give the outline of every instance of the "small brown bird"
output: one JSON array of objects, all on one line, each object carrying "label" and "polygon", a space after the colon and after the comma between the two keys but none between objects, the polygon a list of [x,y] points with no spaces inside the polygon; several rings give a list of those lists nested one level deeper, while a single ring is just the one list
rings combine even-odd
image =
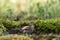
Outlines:
[{"label": "small brown bird", "polygon": [[32,33],[34,29],[34,23],[32,22],[30,22],[28,26],[25,26],[21,28],[23,31],[23,33]]}]

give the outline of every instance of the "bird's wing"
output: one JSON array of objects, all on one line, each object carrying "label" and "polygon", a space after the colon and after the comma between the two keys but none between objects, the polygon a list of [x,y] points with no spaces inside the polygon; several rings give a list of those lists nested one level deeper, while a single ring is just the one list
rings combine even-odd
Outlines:
[{"label": "bird's wing", "polygon": [[29,26],[25,26],[21,29],[24,30],[29,28]]}]

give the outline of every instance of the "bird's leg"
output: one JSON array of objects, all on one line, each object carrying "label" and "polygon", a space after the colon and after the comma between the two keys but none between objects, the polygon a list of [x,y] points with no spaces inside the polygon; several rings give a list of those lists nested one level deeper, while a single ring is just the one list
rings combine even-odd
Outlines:
[{"label": "bird's leg", "polygon": [[23,34],[27,33],[25,32],[27,31],[23,30]]}]

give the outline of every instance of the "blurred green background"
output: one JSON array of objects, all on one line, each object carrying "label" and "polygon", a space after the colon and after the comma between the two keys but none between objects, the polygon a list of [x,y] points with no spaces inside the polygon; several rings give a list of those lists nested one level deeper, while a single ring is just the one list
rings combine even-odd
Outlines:
[{"label": "blurred green background", "polygon": [[[14,27],[22,27],[22,26],[25,26],[28,25],[31,20],[34,22],[35,25],[35,31],[39,32],[38,31],[41,31],[41,32],[50,32],[51,31],[51,32],[60,33],[60,0],[0,0],[0,36],[2,34],[3,35],[3,34],[6,31],[6,29],[8,29],[8,28],[14,28]],[[19,20],[19,21],[14,21],[14,20]],[[49,20],[46,20],[46,19],[49,19]],[[39,20],[36,20],[39,19]],[[41,21],[41,20],[43,20]],[[50,19],[51,19],[51,20]],[[52,20],[53,19],[53,20]],[[23,21],[24,20],[24,21]],[[55,21],[54,21],[55,20]]]},{"label": "blurred green background", "polygon": [[0,0],[0,18],[6,18],[7,16],[12,19],[16,18],[14,17],[16,16],[20,16],[22,20],[23,19],[28,19],[33,17],[35,20],[35,18],[40,19],[45,19],[56,18],[60,17],[60,0]]}]

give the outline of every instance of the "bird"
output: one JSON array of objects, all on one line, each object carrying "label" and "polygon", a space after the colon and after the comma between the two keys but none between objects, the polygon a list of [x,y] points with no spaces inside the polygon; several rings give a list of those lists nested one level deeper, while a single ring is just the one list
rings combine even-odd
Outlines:
[{"label": "bird", "polygon": [[21,28],[23,31],[23,33],[28,33],[26,34],[31,33],[34,31],[34,23],[32,22],[30,22],[28,26],[24,26]]}]

